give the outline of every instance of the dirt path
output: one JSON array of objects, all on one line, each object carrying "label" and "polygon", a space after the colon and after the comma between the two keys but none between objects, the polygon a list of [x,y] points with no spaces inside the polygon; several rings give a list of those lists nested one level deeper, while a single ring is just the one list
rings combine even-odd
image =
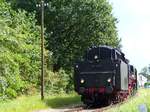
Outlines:
[{"label": "dirt path", "polygon": [[68,109],[45,109],[47,110],[43,110],[33,111],[36,112],[68,112],[72,110]]},{"label": "dirt path", "polygon": [[104,110],[106,110],[112,107],[110,106],[104,107],[93,109],[84,109],[84,106],[83,105],[79,105],[77,106],[67,107],[56,109],[49,109],[34,111],[35,112],[104,112]]},{"label": "dirt path", "polygon": [[76,105],[72,105],[65,107],[54,109],[48,109],[42,110],[32,111],[35,112],[73,112],[77,111],[80,112],[78,111],[83,110],[83,104],[74,104]]},{"label": "dirt path", "polygon": [[36,112],[104,112],[96,109],[94,109],[86,110],[88,109],[83,110],[79,110],[71,109],[48,109],[46,110],[33,111]]}]

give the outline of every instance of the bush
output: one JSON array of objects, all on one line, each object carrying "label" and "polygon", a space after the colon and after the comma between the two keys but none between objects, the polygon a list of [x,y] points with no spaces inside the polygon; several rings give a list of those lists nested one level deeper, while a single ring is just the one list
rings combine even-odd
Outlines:
[{"label": "bush", "polygon": [[39,79],[40,49],[38,27],[35,25],[36,23],[34,14],[27,14],[27,12],[21,10],[17,11],[12,10],[8,3],[4,2],[5,1],[0,1],[0,53],[0,96],[2,99],[9,98],[13,98],[23,93],[25,93],[29,86],[27,85],[35,84],[39,84]]},{"label": "bush", "polygon": [[150,87],[150,82],[146,82],[144,85],[145,88]]},{"label": "bush", "polygon": [[56,94],[61,93],[67,92],[66,91],[67,86],[69,83],[69,77],[67,73],[66,75],[66,72],[64,70],[60,69],[59,71],[54,73],[55,72],[47,71],[45,79],[45,84],[47,92],[56,93]]}]

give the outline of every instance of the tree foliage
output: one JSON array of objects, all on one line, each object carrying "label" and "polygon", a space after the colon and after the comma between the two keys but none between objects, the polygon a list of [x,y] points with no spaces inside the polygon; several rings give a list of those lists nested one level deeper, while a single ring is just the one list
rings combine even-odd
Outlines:
[{"label": "tree foliage", "polygon": [[38,83],[39,71],[39,59],[40,61],[39,55],[40,51],[39,38],[38,28],[34,19],[34,15],[32,13],[31,15],[24,11],[13,11],[10,6],[10,5],[3,1],[1,1],[0,4],[0,97],[5,98],[10,98],[15,97],[20,94],[27,91],[31,86],[31,84],[33,85]]},{"label": "tree foliage", "polygon": [[48,36],[47,41],[48,39],[48,49],[52,51],[53,53],[53,59],[55,59],[55,64],[56,64],[61,67],[68,68],[72,66],[73,62],[83,55],[83,53],[86,49],[92,45],[102,45],[107,44],[115,47],[119,45],[119,41],[117,37],[117,33],[115,23],[116,23],[116,19],[112,16],[111,11],[112,9],[110,5],[104,0],[74,0],[70,1],[66,0],[58,0],[56,1],[51,3],[50,9],[47,11],[46,18],[45,22],[46,21]]},{"label": "tree foliage", "polygon": [[[44,1],[49,2],[49,6],[45,8],[45,28],[46,49],[47,49],[45,54],[46,58],[46,64],[48,68],[52,65],[57,72],[54,73],[50,71],[50,69],[46,71],[46,75],[45,79],[46,91],[48,87],[51,92],[58,93],[64,91],[69,91],[72,87],[72,77],[71,68],[73,64],[77,59],[81,58],[85,50],[89,47],[93,45],[109,45],[115,47],[120,47],[120,41],[117,34],[116,25],[117,20],[112,14],[112,8],[110,4],[105,0],[51,0]],[[35,18],[37,19],[37,23],[40,24],[40,10],[35,5],[40,2],[36,0],[5,0],[8,2],[7,4],[4,0],[0,2],[0,62],[0,97],[15,97],[20,94],[30,91],[35,87],[38,87],[39,83],[40,63],[40,54],[39,31],[36,22]]]},{"label": "tree foliage", "polygon": [[148,79],[149,82],[150,78],[150,67],[145,66],[144,69],[143,67],[140,73],[142,75]]},{"label": "tree foliage", "polygon": [[[53,52],[53,58],[54,64],[56,69],[62,67],[66,69],[70,69],[74,62],[76,60],[82,56],[84,51],[89,47],[92,45],[110,45],[114,47],[119,47],[120,43],[119,44],[120,40],[119,40],[117,35],[116,24],[117,20],[116,19],[112,14],[112,8],[110,4],[105,0],[56,0],[48,1],[48,0],[45,2],[49,2],[49,6],[46,8],[45,13],[46,38],[47,42],[47,49]],[[33,11],[37,2],[34,0],[25,0],[21,2],[20,0],[13,0],[12,5],[15,9],[19,7],[27,10],[28,11]],[[37,19],[40,21],[40,18]]]},{"label": "tree foliage", "polygon": [[47,74],[45,78],[45,87],[46,85],[45,89],[46,87],[46,92],[48,92],[48,94],[53,93],[58,94],[56,93],[61,93],[70,91],[70,88],[66,87],[70,84],[68,84],[69,82],[69,76],[64,70],[60,69],[59,71],[54,73],[55,72],[49,71],[47,69]]}]

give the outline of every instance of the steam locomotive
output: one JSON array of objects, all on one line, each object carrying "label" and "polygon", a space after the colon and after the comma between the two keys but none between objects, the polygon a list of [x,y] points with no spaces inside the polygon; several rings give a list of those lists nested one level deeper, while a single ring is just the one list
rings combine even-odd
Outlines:
[{"label": "steam locomotive", "polygon": [[129,60],[126,59],[124,53],[117,49],[109,46],[91,46],[85,53],[83,60],[81,60],[75,63],[74,68],[74,82],[75,90],[80,96],[81,94],[81,100],[84,104],[89,105],[95,105],[99,104],[108,105],[112,103],[115,103],[123,101],[130,96],[135,94],[137,89],[137,71],[134,67],[134,66],[129,64]]}]

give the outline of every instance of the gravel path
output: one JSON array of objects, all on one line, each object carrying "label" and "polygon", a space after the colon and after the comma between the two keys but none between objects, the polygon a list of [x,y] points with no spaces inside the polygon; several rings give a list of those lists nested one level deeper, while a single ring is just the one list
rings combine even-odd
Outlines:
[{"label": "gravel path", "polygon": [[96,109],[85,110],[87,109],[83,110],[76,110],[72,109],[74,110],[70,109],[46,109],[48,110],[43,110],[33,111],[36,112],[104,112]]},{"label": "gravel path", "polygon": [[109,107],[105,107],[94,109],[84,109],[83,105],[79,106],[72,107],[74,106],[71,107],[68,107],[56,109],[48,109],[42,110],[32,111],[35,112],[102,112],[108,108],[111,108],[108,106]]},{"label": "gravel path", "polygon": [[36,112],[68,112],[72,110],[68,109],[45,109],[47,110],[43,110],[33,111]]},{"label": "gravel path", "polygon": [[35,112],[95,112],[96,110],[97,109],[93,109],[87,110],[89,109],[84,109],[84,108],[83,104],[79,104],[81,105],[74,105],[66,107],[55,109],[48,109],[42,110],[32,111]]},{"label": "gravel path", "polygon": [[80,110],[83,110],[83,104],[76,104],[72,105],[65,107],[55,109],[51,109],[50,107],[50,109],[40,110],[32,111],[35,112],[80,112]]}]

